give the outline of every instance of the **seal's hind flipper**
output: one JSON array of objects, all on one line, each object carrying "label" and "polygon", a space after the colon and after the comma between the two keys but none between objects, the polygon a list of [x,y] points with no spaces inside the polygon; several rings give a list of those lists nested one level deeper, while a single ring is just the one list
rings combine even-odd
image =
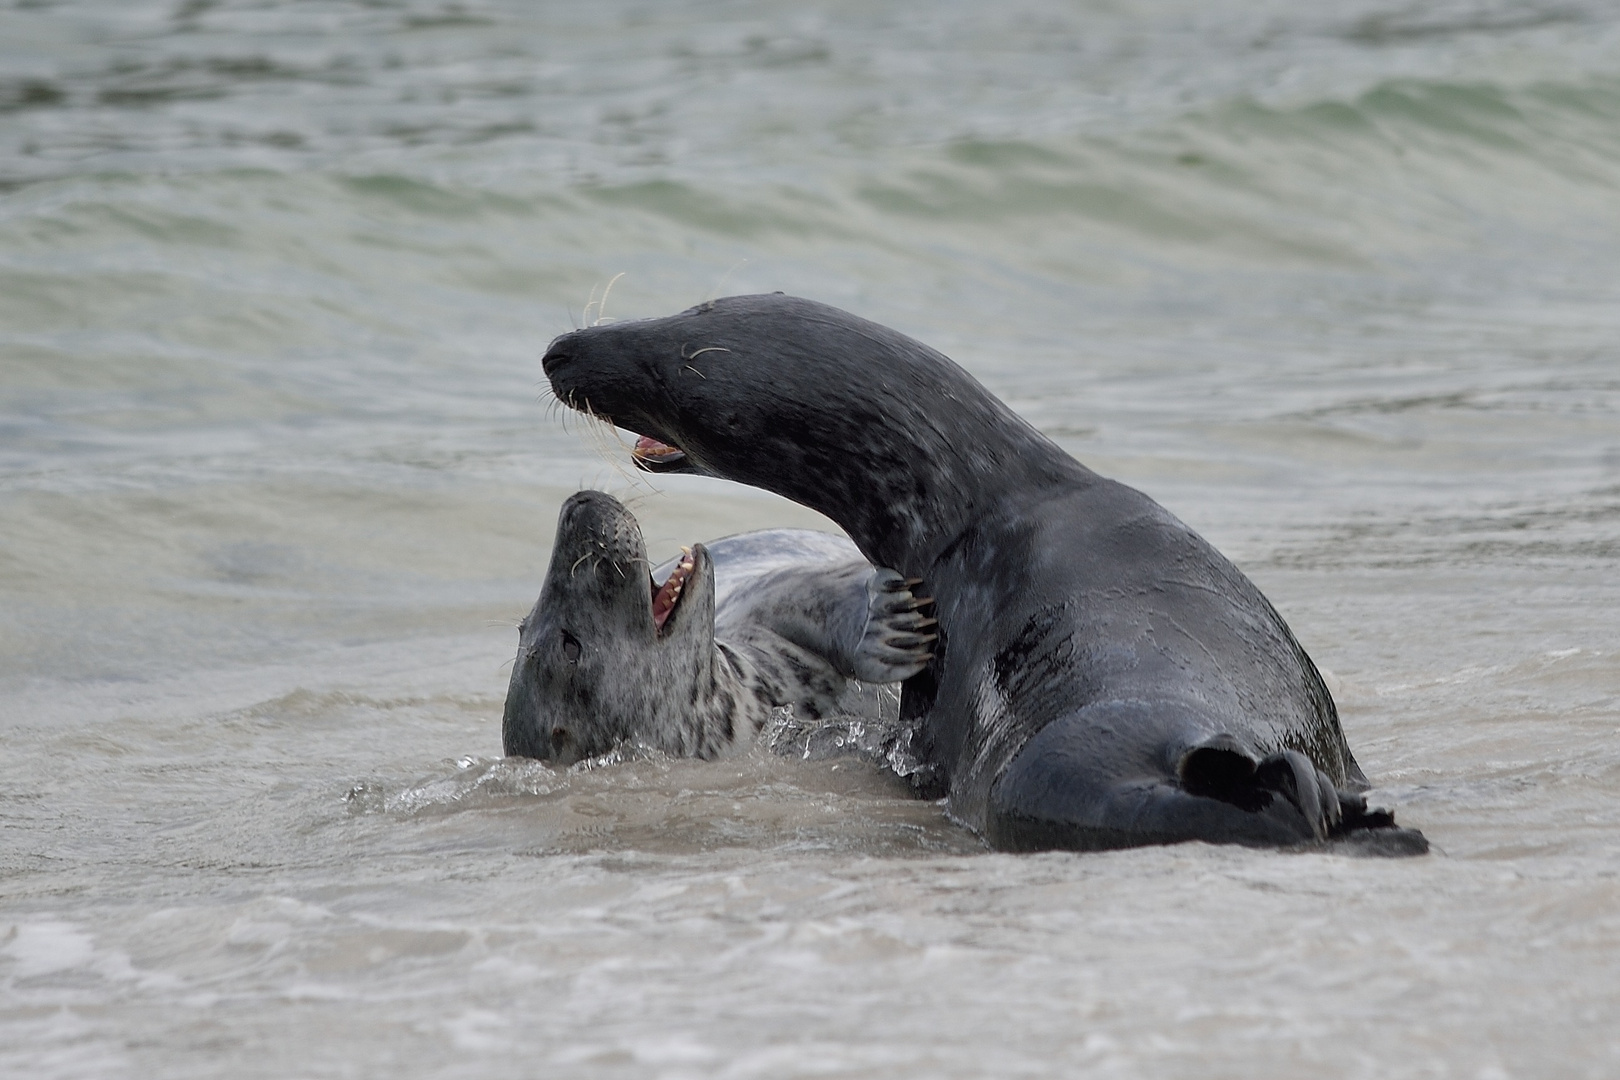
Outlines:
[{"label": "seal's hind flipper", "polygon": [[1289,749],[1257,759],[1231,735],[1218,735],[1184,752],[1176,768],[1181,787],[1190,794],[1221,801],[1254,813],[1266,812],[1280,799],[1297,811],[1310,835],[1319,841],[1327,839],[1341,825],[1342,813],[1340,796],[1332,781],[1301,753]]},{"label": "seal's hind flipper", "polygon": [[1419,831],[1397,827],[1391,811],[1369,807],[1363,795],[1337,788],[1329,777],[1301,753],[1288,749],[1257,760],[1229,735],[1219,735],[1184,753],[1177,767],[1182,788],[1190,794],[1217,799],[1252,812],[1262,812],[1281,798],[1298,811],[1317,841],[1342,840],[1371,854],[1422,854],[1429,846]]},{"label": "seal's hind flipper", "polygon": [[918,582],[908,580],[892,569],[878,568],[867,581],[868,616],[862,637],[854,651],[854,676],[864,681],[878,683],[900,682],[924,670],[930,661],[937,634],[933,630],[936,620],[922,613],[933,601],[915,596],[911,588]]},{"label": "seal's hind flipper", "polygon": [[1386,809],[1369,807],[1363,795],[1339,790],[1338,795],[1341,808],[1341,823],[1331,838],[1334,846],[1348,854],[1393,857],[1412,856],[1426,854],[1430,846],[1426,837],[1419,830],[1397,826],[1393,812]]}]

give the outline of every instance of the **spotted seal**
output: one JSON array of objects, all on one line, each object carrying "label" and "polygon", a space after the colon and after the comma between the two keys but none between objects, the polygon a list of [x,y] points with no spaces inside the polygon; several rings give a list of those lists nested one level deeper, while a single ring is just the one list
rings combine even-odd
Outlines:
[{"label": "spotted seal", "polygon": [[922,580],[937,604],[938,639],[930,666],[904,685],[902,715],[921,723],[921,749],[938,768],[953,814],[1001,849],[1092,849],[1195,840],[1281,847],[1345,839],[1366,851],[1395,854],[1426,851],[1427,841],[1363,800],[1366,781],[1345,740],[1332,698],[1308,656],[1262,593],[1209,543],[1146,495],[1091,471],[1050,441],[942,354],[896,331],[823,304],[777,294],[719,299],[666,318],[594,326],[553,341],[542,362],[557,398],[643,436],[635,456],[653,470],[692,470],[765,488],[820,511],[841,525],[870,562]]},{"label": "spotted seal", "polygon": [[606,492],[581,491],[562,505],[550,564],[539,598],[520,626],[520,642],[504,708],[503,741],[506,754],[539,758],[563,765],[605,753],[624,740],[634,740],[676,756],[714,758],[750,741],[777,707],[791,706],[798,721],[814,720],[848,709],[850,683],[896,683],[923,670],[931,656],[932,621],[898,572],[871,566],[847,538],[810,530],[782,529],[743,534],[684,549],[682,555],[651,571],[640,527],[628,508]]}]

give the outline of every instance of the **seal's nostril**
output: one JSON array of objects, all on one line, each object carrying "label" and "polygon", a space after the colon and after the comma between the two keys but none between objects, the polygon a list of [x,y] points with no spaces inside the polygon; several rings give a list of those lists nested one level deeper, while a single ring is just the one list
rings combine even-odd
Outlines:
[{"label": "seal's nostril", "polygon": [[577,342],[579,331],[575,331],[558,337],[551,341],[541,361],[544,373],[549,376],[560,366],[575,358]]}]

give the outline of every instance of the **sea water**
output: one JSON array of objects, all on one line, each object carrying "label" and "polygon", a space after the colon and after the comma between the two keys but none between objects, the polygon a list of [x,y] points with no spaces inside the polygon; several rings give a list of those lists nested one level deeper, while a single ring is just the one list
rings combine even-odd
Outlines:
[{"label": "sea water", "polygon": [[[23,0],[0,7],[0,1074],[36,1077],[1606,1077],[1620,1074],[1620,14],[1607,0],[1099,0],[907,5],[845,2]],[[780,289],[835,304],[938,346],[1084,463],[1143,489],[1220,547],[1267,593],[1327,675],[1374,796],[1434,842],[1429,858],[1388,862],[1193,844],[1098,854],[1000,855],[866,761],[749,755],[716,764],[642,757],[569,773],[501,758],[500,713],[518,618],[534,603],[561,500],[588,485],[630,500],[654,554],[751,527],[831,524],[782,500],[713,480],[633,475],[621,442],[559,409],[537,363],[551,337],[592,320],[668,314],[715,295]]]}]

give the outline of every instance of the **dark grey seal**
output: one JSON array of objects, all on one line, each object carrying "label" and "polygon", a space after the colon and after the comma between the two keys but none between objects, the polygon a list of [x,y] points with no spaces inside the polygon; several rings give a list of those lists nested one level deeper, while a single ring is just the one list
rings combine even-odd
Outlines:
[{"label": "dark grey seal", "polygon": [[1213,547],[1145,494],[1091,472],[1034,429],[945,356],[893,330],[822,304],[778,294],[724,298],[667,318],[589,327],[554,340],[542,362],[557,398],[644,436],[636,457],[653,469],[690,469],[772,490],[838,521],[870,562],[922,580],[937,604],[939,637],[931,666],[904,686],[902,717],[921,721],[920,744],[948,793],[951,812],[1001,849],[1102,848],[1193,840],[1288,846],[1343,839],[1362,851],[1396,854],[1426,851],[1425,839],[1364,802],[1365,778],[1346,744],[1332,699],[1310,659],[1261,592]]},{"label": "dark grey seal", "polygon": [[775,709],[790,706],[797,721],[813,721],[850,708],[850,683],[891,684],[920,672],[931,658],[932,622],[898,573],[870,565],[847,538],[806,530],[769,530],[698,544],[651,572],[636,518],[616,499],[599,491],[582,491],[570,497],[561,508],[550,566],[537,603],[520,626],[520,645],[505,704],[502,738],[506,755],[536,757],[562,765],[606,753],[622,742],[636,741],[673,755],[713,758],[750,741]]}]

